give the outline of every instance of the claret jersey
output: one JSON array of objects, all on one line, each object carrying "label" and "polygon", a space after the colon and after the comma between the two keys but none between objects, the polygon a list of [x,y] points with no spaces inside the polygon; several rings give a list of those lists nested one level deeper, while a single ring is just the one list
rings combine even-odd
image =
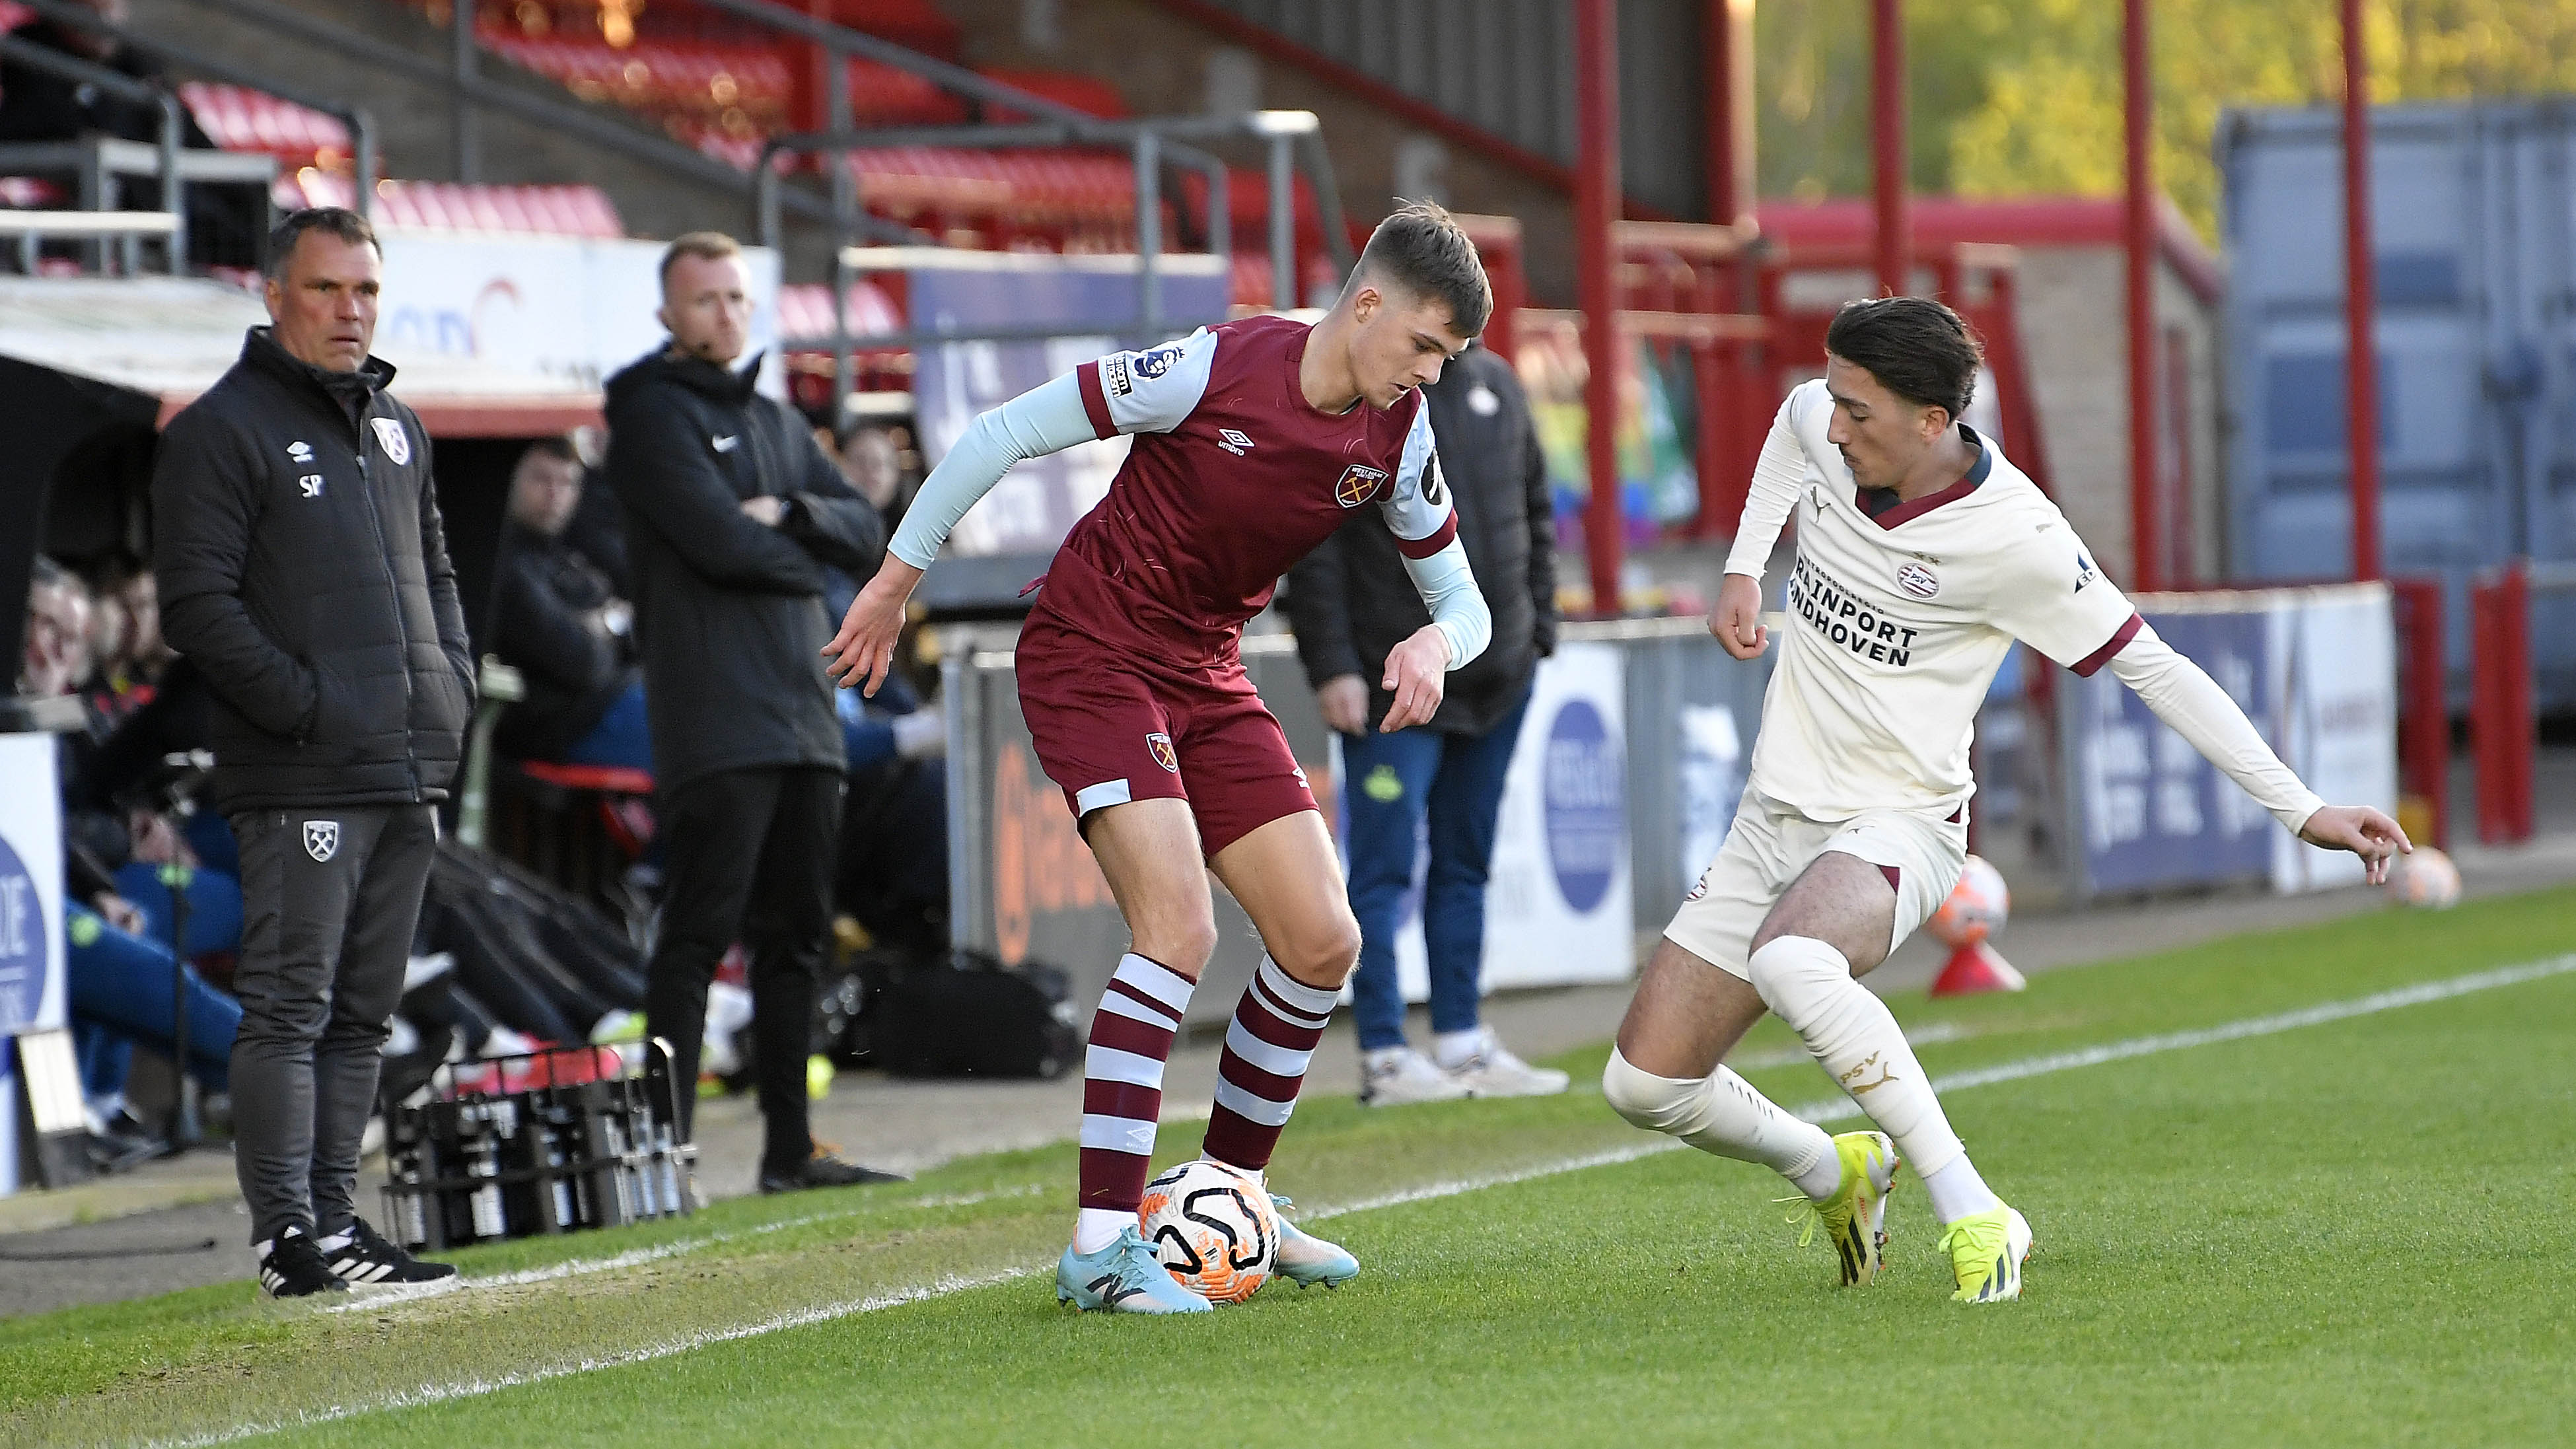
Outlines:
[{"label": "claret jersey", "polygon": [[1237,629],[1268,602],[1280,576],[1361,507],[1376,508],[1408,557],[1429,558],[1456,537],[1455,509],[1439,475],[1427,411],[1416,393],[1384,412],[1362,403],[1342,414],[1326,414],[1304,400],[1297,375],[1311,328],[1289,319],[1253,316],[1156,347],[1104,356],[1075,370],[1083,402],[1096,435],[1134,434],[1133,447],[1102,502],[1073,526],[1050,570],[1041,607],[1115,638],[1145,632],[1195,658],[1229,649]]},{"label": "claret jersey", "polygon": [[1776,658],[1750,772],[1751,786],[1814,819],[1830,821],[1884,808],[1957,809],[1974,791],[1969,767],[1974,715],[2014,639],[2081,674],[2093,673],[2135,635],[2142,622],[2122,592],[2103,575],[2056,506],[1988,440],[1961,426],[1980,457],[1961,481],[1910,503],[1888,506],[1893,494],[1864,494],[1826,436],[1834,405],[1822,381],[1794,388],[1775,419],[1727,572],[1759,575],[1789,510],[1799,531]]}]

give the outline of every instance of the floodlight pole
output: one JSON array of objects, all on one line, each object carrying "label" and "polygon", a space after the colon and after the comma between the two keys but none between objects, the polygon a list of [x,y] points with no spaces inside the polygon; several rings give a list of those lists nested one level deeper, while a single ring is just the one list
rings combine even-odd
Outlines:
[{"label": "floodlight pole", "polygon": [[2353,575],[2356,580],[2375,580],[2381,575],[2378,397],[2375,346],[2375,288],[2369,168],[2370,146],[2367,58],[2360,0],[2341,0],[2344,71],[2344,156],[2349,484],[2351,501]]},{"label": "floodlight pole", "polygon": [[2148,0],[2125,0],[2123,40],[2126,170],[2125,209],[2130,488],[2132,551],[2131,589],[2147,592],[2162,587],[2164,577],[2159,458],[2158,380],[2153,295],[2155,261],[2151,138],[2153,109]]},{"label": "floodlight pole", "polygon": [[1906,92],[1901,0],[1873,0],[1872,133],[1876,229],[1875,250],[1877,281],[1881,295],[1902,296],[1910,292],[1910,226],[1907,210],[1906,142]]},{"label": "floodlight pole", "polygon": [[1595,617],[1619,615],[1624,521],[1617,459],[1619,330],[1613,234],[1621,209],[1615,0],[1576,0],[1577,88],[1579,161],[1574,212],[1578,303],[1584,318],[1583,341],[1588,373],[1585,388],[1589,493],[1584,530]]}]

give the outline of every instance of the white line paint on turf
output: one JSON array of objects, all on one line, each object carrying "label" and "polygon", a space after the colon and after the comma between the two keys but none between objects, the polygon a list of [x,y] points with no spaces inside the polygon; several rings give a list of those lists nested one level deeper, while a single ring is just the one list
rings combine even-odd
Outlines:
[{"label": "white line paint on turf", "polygon": [[[383,1411],[483,1396],[505,1389],[665,1358],[705,1347],[896,1307],[1034,1275],[1043,1265],[1026,1265],[976,1277],[946,1277],[916,1289],[780,1314],[728,1329],[703,1331],[625,1353],[529,1371],[397,1392],[369,1402],[331,1407],[191,1438],[153,1441],[155,1449],[194,1449]],[[2576,952],[2547,960],[2504,967],[2202,1029],[2148,1036],[1977,1069],[1936,1079],[1936,1090],[1949,1090],[2016,1081],[2127,1059],[2276,1034],[2576,972]],[[1670,1138],[1653,1137],[1629,1145],[1487,1175],[1432,1184],[1345,1204],[1322,1206],[1300,1215],[1308,1221],[1453,1196],[1636,1160],[1684,1146]],[[1811,1103],[1799,1115],[1820,1123],[1860,1115],[1847,1101]]]}]

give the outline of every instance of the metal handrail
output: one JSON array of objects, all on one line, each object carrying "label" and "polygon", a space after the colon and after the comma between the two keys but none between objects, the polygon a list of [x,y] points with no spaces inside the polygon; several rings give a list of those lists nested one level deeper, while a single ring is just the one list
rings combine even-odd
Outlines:
[{"label": "metal handrail", "polygon": [[351,134],[355,210],[363,219],[371,216],[377,169],[377,133],[371,114],[363,108],[347,106],[319,95],[280,85],[262,74],[104,19],[98,12],[73,0],[19,0],[25,7],[53,21],[107,35],[166,64],[259,91],[340,119]]},{"label": "metal handrail", "polygon": [[166,270],[174,274],[183,269],[187,243],[185,213],[179,190],[178,157],[183,131],[180,108],[176,97],[167,90],[97,64],[0,33],[0,54],[30,67],[95,87],[124,98],[153,104],[161,113],[158,157],[163,208],[174,221],[167,235]]},{"label": "metal handrail", "polygon": [[[777,155],[814,153],[846,158],[853,151],[918,146],[988,149],[1090,144],[1127,149],[1135,171],[1139,272],[1139,314],[1128,331],[1138,343],[1149,344],[1169,335],[1172,323],[1162,310],[1160,158],[1165,150],[1201,168],[1207,177],[1207,249],[1226,266],[1232,265],[1230,173],[1221,157],[1178,143],[1184,138],[1261,140],[1267,147],[1274,304],[1295,306],[1293,179],[1298,144],[1306,142],[1320,159],[1320,120],[1307,111],[1264,111],[1229,115],[1107,120],[1055,107],[1055,116],[1021,125],[847,129],[778,135],[766,141],[754,173],[755,224],[764,243],[775,246],[779,232]],[[854,379],[854,351],[934,342],[1022,340],[1053,335],[1044,325],[852,337],[846,310],[850,272],[846,235],[836,240],[832,285],[834,333],[826,340],[834,356],[835,399],[845,399]],[[1332,181],[1327,163],[1312,179],[1321,202]],[[835,167],[835,198],[847,195],[847,164]],[[1329,241],[1339,221],[1338,205],[1327,208]],[[720,0],[723,5],[758,5],[763,0]],[[1348,271],[1346,239],[1335,255]],[[1189,326],[1222,319],[1190,319]]]}]

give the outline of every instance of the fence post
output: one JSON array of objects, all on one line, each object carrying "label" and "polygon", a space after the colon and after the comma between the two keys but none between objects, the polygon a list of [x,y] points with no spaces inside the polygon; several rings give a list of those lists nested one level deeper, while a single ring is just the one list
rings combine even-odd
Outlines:
[{"label": "fence post", "polygon": [[2401,792],[2422,798],[2429,814],[2431,843],[2445,848],[2449,846],[2448,809],[2449,727],[2447,712],[2447,667],[2441,579],[2419,576],[2390,580],[2402,638],[2399,743]]},{"label": "fence post", "polygon": [[2533,832],[2534,737],[2527,578],[2523,561],[2516,559],[2473,589],[2474,685],[2472,727],[2476,765],[2480,840],[2490,845],[2527,840]]}]

